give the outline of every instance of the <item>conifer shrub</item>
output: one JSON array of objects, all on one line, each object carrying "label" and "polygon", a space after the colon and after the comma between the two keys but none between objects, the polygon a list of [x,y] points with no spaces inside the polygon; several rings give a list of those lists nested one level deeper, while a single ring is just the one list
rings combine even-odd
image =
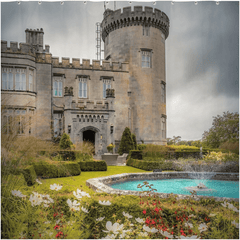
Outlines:
[{"label": "conifer shrub", "polygon": [[133,145],[135,150],[138,150],[136,138],[136,135],[132,133],[132,137]]},{"label": "conifer shrub", "polygon": [[79,161],[78,163],[80,167],[81,171],[107,171],[107,165],[105,161]]},{"label": "conifer shrub", "polygon": [[73,144],[70,139],[70,136],[68,134],[64,133],[61,138],[59,145],[60,149],[62,149],[62,151],[59,151],[59,153],[62,158],[62,160],[67,161],[72,161],[76,159],[75,152],[70,150],[72,149],[71,148]]},{"label": "conifer shrub", "polygon": [[130,129],[127,127],[126,127],[122,135],[122,138],[121,139],[119,148],[118,152],[121,156],[124,153],[129,153],[129,151],[134,149],[134,143],[133,145],[132,135]]}]

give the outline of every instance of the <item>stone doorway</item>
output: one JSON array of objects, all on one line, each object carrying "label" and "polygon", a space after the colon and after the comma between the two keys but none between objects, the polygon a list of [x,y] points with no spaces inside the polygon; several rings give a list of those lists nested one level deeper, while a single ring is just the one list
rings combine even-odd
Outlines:
[{"label": "stone doorway", "polygon": [[[92,143],[95,148],[95,132],[91,130],[87,130],[83,132],[83,139],[82,139],[83,141]],[[94,153],[95,155],[95,150]]]}]

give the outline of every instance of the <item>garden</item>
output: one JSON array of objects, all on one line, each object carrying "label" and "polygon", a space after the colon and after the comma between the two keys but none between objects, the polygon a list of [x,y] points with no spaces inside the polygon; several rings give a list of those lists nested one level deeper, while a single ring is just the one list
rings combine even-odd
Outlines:
[{"label": "garden", "polygon": [[[119,152],[128,152],[127,166],[107,166],[104,161],[93,160],[91,144],[87,143],[72,144],[68,135],[64,133],[59,143],[53,144],[28,137],[2,142],[1,187],[1,223],[2,228],[1,237],[7,239],[97,239],[101,238],[112,239],[218,239],[239,239],[239,203],[235,201],[217,201],[213,198],[203,199],[199,201],[194,200],[194,192],[185,199],[178,199],[176,195],[172,194],[167,198],[158,198],[155,187],[146,181],[139,185],[141,192],[140,196],[111,194],[93,190],[86,186],[86,181],[90,179],[124,173],[135,173],[152,172],[155,168],[164,171],[182,171],[187,162],[193,162],[199,165],[212,163],[221,165],[230,162],[236,167],[238,163],[238,157],[236,153],[214,149],[203,150],[204,155],[202,159],[195,157],[200,154],[199,149],[185,146],[180,147],[137,144],[130,140],[125,145],[120,143]],[[174,164],[178,160],[179,165]]]}]

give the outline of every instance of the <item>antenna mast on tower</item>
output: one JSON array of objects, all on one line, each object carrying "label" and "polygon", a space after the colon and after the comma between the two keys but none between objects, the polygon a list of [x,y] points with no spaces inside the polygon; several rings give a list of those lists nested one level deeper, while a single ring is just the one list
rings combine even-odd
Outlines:
[{"label": "antenna mast on tower", "polygon": [[102,53],[101,48],[101,24],[102,23],[98,22],[96,24],[96,50],[97,60],[100,60],[101,62],[101,51]]}]

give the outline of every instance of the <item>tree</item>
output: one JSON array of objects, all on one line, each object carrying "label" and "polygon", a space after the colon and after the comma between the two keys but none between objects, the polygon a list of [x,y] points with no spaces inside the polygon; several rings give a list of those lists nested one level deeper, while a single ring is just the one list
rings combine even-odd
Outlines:
[{"label": "tree", "polygon": [[204,131],[202,139],[203,143],[204,146],[214,148],[218,148],[222,143],[227,142],[235,142],[239,141],[239,114],[237,113],[224,112],[222,116],[218,115],[215,117],[213,117],[213,121],[212,126],[208,131]]},{"label": "tree", "polygon": [[70,141],[70,136],[68,134],[64,133],[61,138],[60,143],[59,145],[61,149],[70,149],[72,144],[71,139]]},{"label": "tree", "polygon": [[121,139],[119,148],[118,152],[121,156],[124,153],[129,153],[129,151],[134,149],[134,144],[133,144],[131,132],[129,128],[127,127],[126,127],[122,135],[122,138]]},{"label": "tree", "polygon": [[132,138],[134,149],[137,150],[137,146],[136,135],[134,134],[132,134]]}]

